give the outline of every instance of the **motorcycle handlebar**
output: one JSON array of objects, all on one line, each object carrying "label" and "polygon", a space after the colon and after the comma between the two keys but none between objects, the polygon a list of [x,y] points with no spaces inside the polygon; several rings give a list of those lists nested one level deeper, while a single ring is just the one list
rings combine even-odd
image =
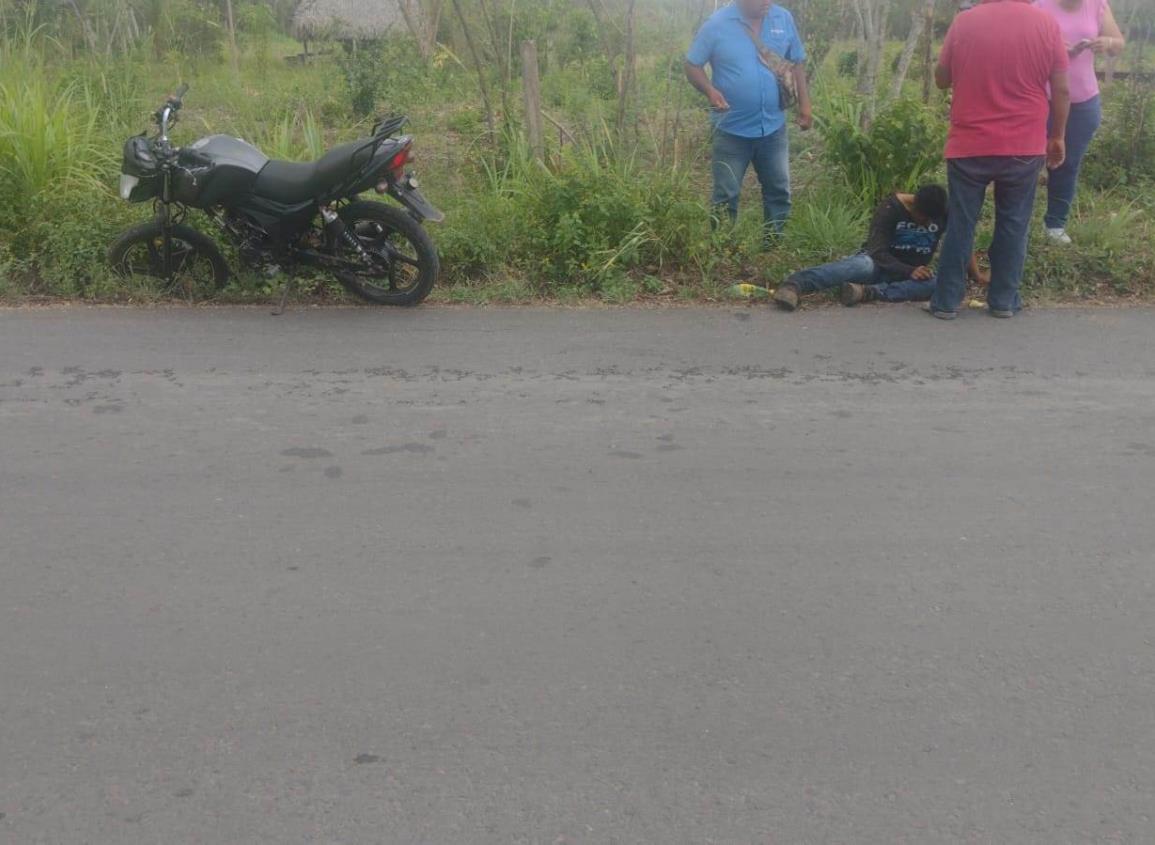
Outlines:
[{"label": "motorcycle handlebar", "polygon": [[167,132],[176,119],[176,113],[181,109],[183,96],[188,92],[190,86],[186,83],[182,83],[175,93],[168,96],[164,104],[156,113],[156,121],[160,129],[160,136],[161,140],[167,140]]}]

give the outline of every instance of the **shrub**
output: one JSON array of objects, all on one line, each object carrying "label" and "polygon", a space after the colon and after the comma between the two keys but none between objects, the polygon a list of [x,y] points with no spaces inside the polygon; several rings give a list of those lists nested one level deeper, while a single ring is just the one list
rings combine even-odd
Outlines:
[{"label": "shrub", "polygon": [[641,169],[632,157],[619,155],[614,149],[601,146],[566,155],[556,170],[539,169],[529,180],[525,196],[529,222],[526,244],[530,259],[551,285],[575,285],[595,291],[615,282],[625,272],[639,267],[680,266],[690,261],[707,230],[707,211],[685,176],[672,168]]},{"label": "shrub", "polygon": [[411,38],[405,37],[393,37],[385,39],[374,49],[365,48],[347,52],[340,57],[339,62],[345,80],[348,99],[354,118],[364,118],[386,113],[404,112],[415,104],[423,103],[431,96],[437,82],[442,81],[432,76],[437,72],[424,64]]},{"label": "shrub", "polygon": [[931,178],[941,169],[947,124],[932,108],[914,99],[899,99],[885,106],[868,129],[861,129],[855,108],[844,109],[820,120],[819,126],[829,160],[845,177],[850,188],[864,203],[872,205],[885,194],[896,189],[909,189]]},{"label": "shrub", "polygon": [[1081,178],[1091,187],[1106,188],[1147,180],[1155,180],[1155,90],[1149,82],[1137,76],[1104,91],[1104,118],[1102,127],[1094,140],[1082,167]]},{"label": "shrub", "polygon": [[858,74],[859,60],[859,54],[857,50],[849,50],[839,54],[837,62],[837,71],[840,76],[848,78],[856,78]]}]

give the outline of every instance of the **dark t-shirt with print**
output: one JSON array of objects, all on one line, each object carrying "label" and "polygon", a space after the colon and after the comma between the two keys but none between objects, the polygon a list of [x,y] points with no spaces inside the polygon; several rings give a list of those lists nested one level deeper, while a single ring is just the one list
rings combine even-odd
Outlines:
[{"label": "dark t-shirt with print", "polygon": [[929,264],[933,258],[946,227],[946,219],[933,220],[924,225],[918,224],[895,194],[881,202],[874,214],[864,251],[869,254],[881,271],[899,278],[907,278],[917,267]]}]

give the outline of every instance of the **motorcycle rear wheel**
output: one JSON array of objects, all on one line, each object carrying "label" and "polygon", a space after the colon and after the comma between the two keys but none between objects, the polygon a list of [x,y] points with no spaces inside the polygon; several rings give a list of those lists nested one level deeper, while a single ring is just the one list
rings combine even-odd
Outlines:
[{"label": "motorcycle rear wheel", "polygon": [[226,261],[212,240],[195,229],[180,223],[170,226],[170,273],[165,272],[163,255],[164,233],[160,221],[152,220],[125,231],[110,247],[108,257],[114,272],[126,278],[137,276],[151,278],[164,295],[177,296],[192,301],[212,298],[228,281],[229,269]]},{"label": "motorcycle rear wheel", "polygon": [[[427,232],[412,216],[394,207],[371,201],[357,201],[346,206],[338,211],[347,229],[355,235],[366,252],[382,260],[383,267],[365,267],[364,271],[338,271],[335,275],[344,287],[355,295],[371,303],[399,306],[413,306],[423,301],[432,289],[439,272],[439,261],[436,250]],[[352,261],[361,260],[359,254],[348,244],[338,244],[337,250],[341,258]]]}]

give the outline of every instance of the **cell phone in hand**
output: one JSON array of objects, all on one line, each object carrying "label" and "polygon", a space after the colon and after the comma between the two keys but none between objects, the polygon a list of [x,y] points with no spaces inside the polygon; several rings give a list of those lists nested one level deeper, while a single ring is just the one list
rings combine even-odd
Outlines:
[{"label": "cell phone in hand", "polygon": [[1089,48],[1093,40],[1091,39],[1084,38],[1071,47],[1070,55],[1074,56],[1079,54],[1088,48]]}]

